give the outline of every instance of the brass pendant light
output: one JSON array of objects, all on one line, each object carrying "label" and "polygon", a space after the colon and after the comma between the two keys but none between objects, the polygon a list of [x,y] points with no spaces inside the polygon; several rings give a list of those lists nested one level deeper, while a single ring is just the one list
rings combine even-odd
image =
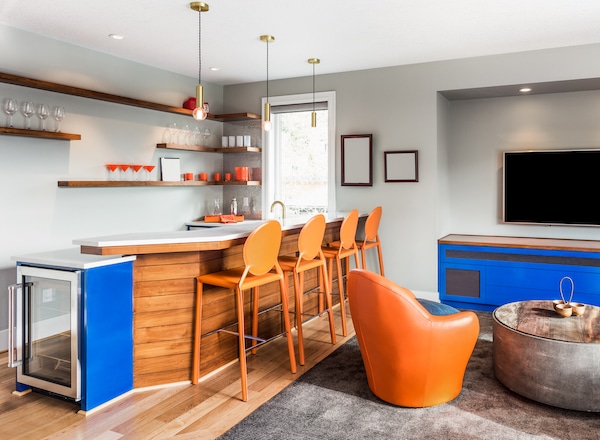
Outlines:
[{"label": "brass pendant light", "polygon": [[315,100],[315,65],[320,63],[320,59],[316,58],[309,58],[308,61],[309,64],[312,64],[313,70],[312,76],[313,88],[313,110],[311,114],[311,127],[315,128],[317,126],[316,121]]},{"label": "brass pendant light", "polygon": [[270,120],[270,114],[269,91],[268,87],[269,85],[269,75],[268,77],[269,69],[269,53],[268,49],[271,42],[275,41],[275,37],[270,35],[261,35],[260,40],[266,43],[267,47],[267,54],[266,63],[267,67],[266,72],[267,73],[266,80],[266,101],[264,107],[263,130],[267,132],[271,130],[272,124]]},{"label": "brass pendant light", "polygon": [[204,91],[201,82],[202,63],[201,50],[202,45],[201,34],[202,36],[201,27],[201,18],[202,12],[207,12],[209,9],[209,5],[202,2],[190,2],[190,8],[198,13],[198,35],[199,39],[198,50],[199,65],[198,74],[198,84],[196,87],[196,107],[193,111],[193,117],[197,120],[204,120],[208,115],[204,108]]}]

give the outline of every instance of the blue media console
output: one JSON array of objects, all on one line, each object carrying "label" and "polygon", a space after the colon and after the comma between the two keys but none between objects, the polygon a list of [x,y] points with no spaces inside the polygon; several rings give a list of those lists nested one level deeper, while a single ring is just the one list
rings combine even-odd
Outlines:
[{"label": "blue media console", "polygon": [[[438,286],[441,302],[459,308],[490,311],[501,305],[511,302],[525,300],[561,299],[560,286],[562,278],[568,277],[573,280],[573,301],[600,306],[600,241],[464,235],[450,235],[438,240]],[[571,283],[563,281],[563,292],[567,300],[571,292]]]}]

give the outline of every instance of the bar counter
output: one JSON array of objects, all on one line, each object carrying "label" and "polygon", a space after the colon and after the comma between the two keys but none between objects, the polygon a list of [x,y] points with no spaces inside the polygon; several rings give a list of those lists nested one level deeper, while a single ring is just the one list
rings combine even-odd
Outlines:
[{"label": "bar counter", "polygon": [[[138,388],[190,381],[192,376],[193,314],[197,275],[243,265],[242,249],[246,238],[263,220],[229,224],[194,222],[188,223],[192,230],[155,233],[135,233],[73,240],[83,254],[104,255],[127,255],[136,256],[134,263],[134,387]],[[200,378],[237,358],[237,337],[215,331],[220,328],[237,325],[233,291],[206,285],[203,295],[202,334],[200,368]],[[305,221],[311,217],[282,220],[282,239],[280,255],[295,255],[298,235]],[[273,311],[261,315],[259,322],[259,335],[266,338],[281,333],[281,312]],[[327,243],[339,239],[339,228],[346,213],[329,214],[323,243]],[[260,304],[261,311],[278,305],[278,285],[274,283],[261,289]],[[305,305],[306,313],[317,311],[319,295],[312,295]],[[317,286],[316,272],[305,275],[306,289]],[[289,279],[289,304],[294,305],[292,278]],[[250,295],[246,295],[245,306],[248,313],[250,305]],[[367,214],[360,214],[360,224],[364,224]],[[335,281],[332,291],[338,293]]]}]

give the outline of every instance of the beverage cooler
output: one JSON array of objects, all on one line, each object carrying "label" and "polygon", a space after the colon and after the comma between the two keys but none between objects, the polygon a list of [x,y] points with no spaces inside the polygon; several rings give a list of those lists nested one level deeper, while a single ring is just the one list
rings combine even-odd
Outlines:
[{"label": "beverage cooler", "polygon": [[80,254],[78,248],[17,257],[17,283],[9,287],[9,366],[16,367],[16,393],[21,394],[36,390],[78,402],[82,411],[88,411],[133,389],[133,325],[132,273],[134,257],[104,257]]}]

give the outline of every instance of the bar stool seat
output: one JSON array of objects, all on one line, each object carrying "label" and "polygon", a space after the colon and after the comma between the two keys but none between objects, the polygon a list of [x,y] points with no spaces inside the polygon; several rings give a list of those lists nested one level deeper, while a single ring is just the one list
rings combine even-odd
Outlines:
[{"label": "bar stool seat", "polygon": [[354,256],[356,268],[359,268],[359,261],[358,248],[355,240],[356,232],[358,225],[358,210],[355,209],[348,213],[342,222],[340,229],[340,240],[332,243],[321,248],[328,263],[328,281],[330,286],[332,286],[333,278],[333,260],[336,261],[338,289],[340,300],[340,308],[343,336],[347,336],[347,331],[345,307],[346,297],[344,286],[344,277],[341,262],[345,261],[346,276],[349,272],[350,268],[350,256]]},{"label": "bar stool seat", "polygon": [[[243,254],[244,266],[198,276],[197,281],[195,316],[193,366],[192,383],[197,384],[199,377],[203,285],[207,284],[232,289],[235,293],[237,324],[238,350],[242,391],[242,401],[248,401],[246,351],[250,349],[254,350],[260,343],[267,342],[257,337],[258,329],[257,315],[258,309],[259,287],[274,282],[279,282],[283,318],[284,330],[287,340],[291,372],[296,374],[296,363],[289,316],[288,295],[287,286],[283,272],[277,261],[281,240],[282,233],[280,223],[275,220],[271,220],[263,223],[254,230],[245,241],[243,248]],[[244,291],[253,289],[253,311],[252,336],[245,336],[244,307]],[[252,343],[250,348],[246,348],[246,339],[250,339]]]},{"label": "bar stool seat", "polygon": [[381,276],[385,276],[384,271],[384,267],[382,253],[381,242],[378,234],[378,230],[382,214],[382,206],[378,206],[373,209],[366,219],[365,226],[364,237],[362,241],[358,239],[357,245],[361,253],[362,267],[365,271],[367,268],[366,251],[372,248],[376,248],[378,257],[380,272]]},{"label": "bar stool seat", "polygon": [[332,345],[336,343],[330,284],[326,272],[326,261],[321,248],[326,227],[326,220],[324,214],[317,214],[304,225],[298,237],[298,256],[279,256],[278,261],[287,279],[288,274],[292,274],[294,283],[296,322],[298,334],[299,361],[300,365],[305,365],[303,332],[304,300],[304,273],[309,270],[317,268],[318,272],[317,276],[319,280],[318,292],[325,295],[326,310],[319,310],[318,316],[326,312],[328,315],[331,340]]}]

